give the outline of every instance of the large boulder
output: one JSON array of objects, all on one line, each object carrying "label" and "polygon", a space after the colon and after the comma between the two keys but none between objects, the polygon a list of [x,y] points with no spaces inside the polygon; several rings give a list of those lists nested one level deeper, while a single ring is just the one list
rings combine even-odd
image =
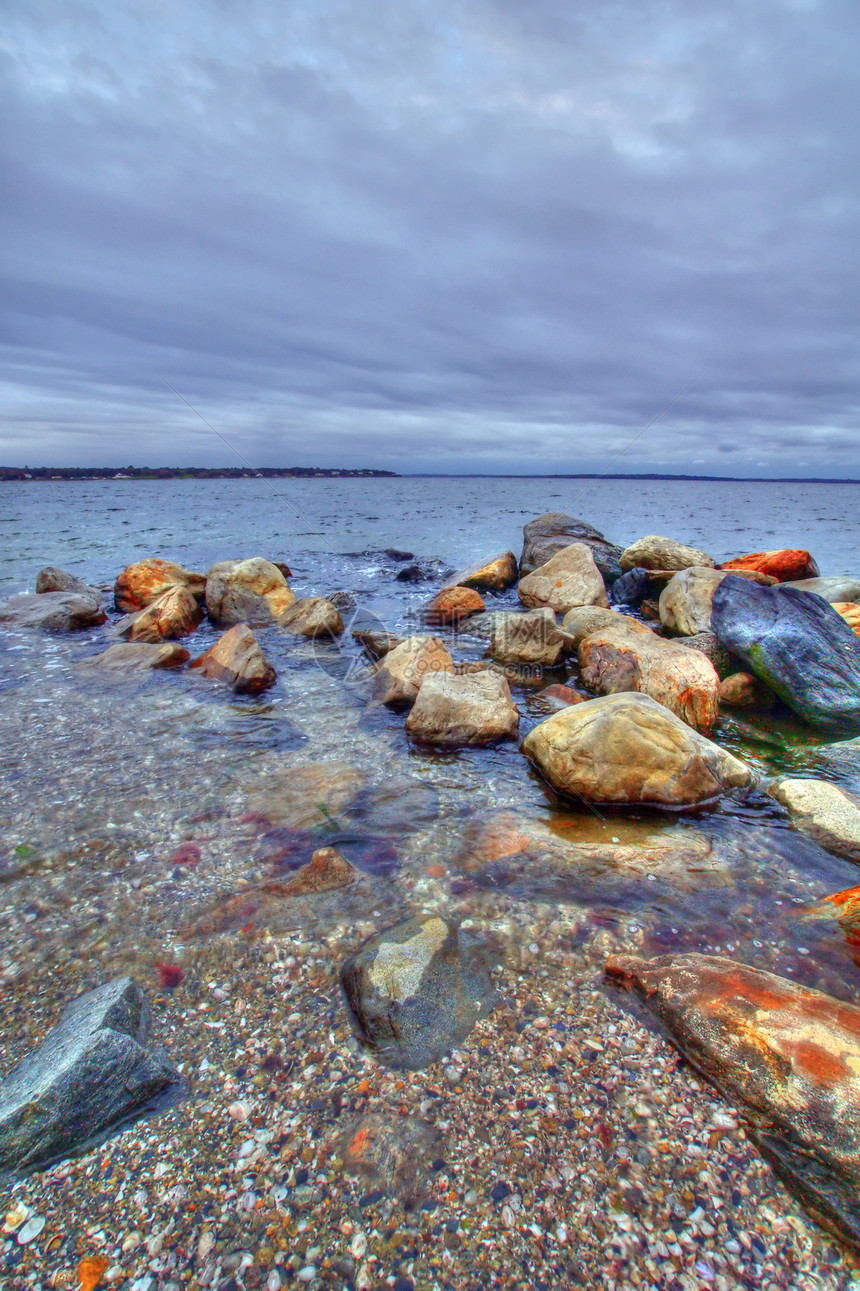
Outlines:
[{"label": "large boulder", "polygon": [[792,588],[799,591],[811,592],[822,597],[829,602],[853,602],[860,601],[860,579],[847,576],[827,576],[793,581],[783,584],[783,588]]},{"label": "large boulder", "polygon": [[126,567],[117,578],[114,590],[115,608],[122,613],[133,613],[144,608],[166,591],[177,586],[185,587],[198,601],[204,597],[206,580],[203,575],[187,569],[179,564],[158,558],[148,558]]},{"label": "large boulder", "polygon": [[639,539],[624,550],[620,557],[621,568],[625,571],[637,568],[659,571],[683,570],[692,567],[715,567],[715,560],[705,552],[672,539],[658,535],[648,535]]},{"label": "large boulder", "polygon": [[629,621],[595,630],[581,640],[578,649],[581,679],[591,689],[602,695],[637,691],[650,696],[698,731],[708,731],[714,726],[718,712],[719,678],[711,661],[702,653],[656,636],[648,627]]},{"label": "large boulder", "polygon": [[703,567],[692,566],[675,574],[662,590],[659,599],[659,610],[661,622],[671,632],[687,636],[710,631],[711,604],[714,592],[725,575],[716,570]]},{"label": "large boulder", "polygon": [[493,660],[502,664],[551,667],[557,663],[570,644],[569,638],[557,626],[554,612],[549,607],[525,613],[497,613],[491,626],[490,651]]},{"label": "large boulder", "polygon": [[92,586],[70,572],[54,567],[45,567],[38,574],[36,584],[36,594],[43,594],[53,592],[68,592],[101,598],[100,589]]},{"label": "large boulder", "polygon": [[432,625],[456,625],[462,620],[472,615],[484,612],[486,608],[485,603],[477,591],[471,588],[458,585],[441,589],[429,604],[425,612],[428,623]]},{"label": "large boulder", "polygon": [[727,790],[749,786],[753,775],[744,764],[696,732],[667,709],[643,693],[624,693],[603,697],[564,709],[536,726],[521,744],[522,751],[557,792],[575,800],[611,804],[648,804],[660,807],[677,808],[712,802]]},{"label": "large boulder", "polygon": [[517,738],[519,715],[506,678],[492,671],[482,671],[461,675],[438,673],[428,676],[422,685],[406,723],[407,732],[419,740],[441,746],[481,745],[505,738]]},{"label": "large boulder", "polygon": [[263,653],[252,630],[246,624],[237,624],[221,636],[212,647],[194,661],[190,667],[198,670],[205,677],[225,683],[238,693],[256,694],[270,687],[276,679],[276,672]]},{"label": "large boulder", "polygon": [[267,625],[278,619],[294,602],[295,598],[282,571],[273,563],[261,557],[217,562],[210,567],[206,580],[206,607],[211,618],[217,623],[228,624],[244,622],[255,625]]},{"label": "large boulder", "polygon": [[621,549],[610,541],[597,529],[585,522],[562,513],[547,513],[527,523],[523,528],[524,544],[520,562],[520,577],[530,574],[546,563],[563,548],[575,543],[583,543],[590,548],[596,565],[604,579],[609,583],[621,575],[619,560]]},{"label": "large boulder", "polygon": [[590,547],[582,543],[574,543],[556,553],[550,560],[520,580],[518,591],[519,598],[527,608],[549,607],[558,612],[565,613],[576,606],[593,605],[609,608],[604,581],[594,561]]},{"label": "large boulder", "polygon": [[107,615],[97,595],[60,592],[48,593],[15,595],[0,603],[0,625],[22,628],[32,628],[54,633],[77,631],[106,623]]},{"label": "large boulder", "polygon": [[442,641],[434,636],[415,635],[408,638],[400,645],[386,653],[375,666],[373,672],[373,696],[376,701],[392,707],[405,707],[413,703],[425,679],[435,673],[453,673],[454,668],[452,656]]},{"label": "large boulder", "polygon": [[492,557],[486,561],[476,563],[455,573],[446,586],[458,586],[482,590],[501,591],[514,585],[518,577],[518,567],[516,558],[513,552],[508,551]]},{"label": "large boulder", "polygon": [[785,549],[751,553],[722,563],[721,568],[728,571],[756,571],[769,575],[780,583],[788,581],[819,577],[819,568],[808,551],[801,549]]},{"label": "large boulder", "polygon": [[816,728],[833,733],[856,733],[860,728],[860,640],[832,606],[820,596],[780,586],[766,588],[729,574],[715,591],[712,607],[712,629],[728,650],[737,656],[803,719]]},{"label": "large boulder", "polygon": [[811,837],[827,850],[860,863],[860,799],[830,782],[816,779],[784,778],[769,786],[769,793],[787,809],[795,826]]},{"label": "large boulder", "polygon": [[817,1221],[860,1250],[860,1016],[859,1008],[781,977],[721,957],[699,954],[684,954],[645,960],[629,956],[610,956],[606,966],[608,980],[632,990],[665,1027],[682,1053],[730,1102],[747,1109],[747,1131],[782,1179]]},{"label": "large boulder", "polygon": [[106,984],[79,997],[67,1009],[36,1050],[26,1056],[0,1083],[0,1174],[20,1175],[43,1168],[58,1160],[77,1155],[186,1092],[181,1075],[162,1051],[145,1047],[149,1031],[149,1008],[139,987],[127,977]]},{"label": "large boulder", "polygon": [[123,674],[180,667],[189,660],[190,654],[185,648],[173,642],[154,644],[140,642],[130,643],[123,643],[112,644],[104,651],[81,662],[78,666],[87,670],[94,669]]},{"label": "large boulder", "polygon": [[353,1029],[361,1043],[390,1067],[418,1070],[437,1061],[467,1037],[478,1020],[490,1014],[497,1000],[489,975],[490,962],[483,948],[452,922],[438,915],[419,915],[369,938],[341,967],[340,980]]},{"label": "large boulder", "polygon": [[177,585],[164,592],[142,610],[128,616],[115,626],[119,633],[130,641],[156,643],[189,635],[195,631],[203,620],[203,609],[187,588]]},{"label": "large boulder", "polygon": [[632,624],[636,627],[642,627],[641,622],[617,611],[596,606],[580,606],[569,610],[564,616],[561,627],[570,639],[570,646],[578,647],[583,638],[593,632],[618,625]]},{"label": "large boulder", "polygon": [[327,599],[321,597],[297,598],[277,619],[278,626],[293,634],[311,638],[339,636],[344,630],[344,625],[340,610]]}]

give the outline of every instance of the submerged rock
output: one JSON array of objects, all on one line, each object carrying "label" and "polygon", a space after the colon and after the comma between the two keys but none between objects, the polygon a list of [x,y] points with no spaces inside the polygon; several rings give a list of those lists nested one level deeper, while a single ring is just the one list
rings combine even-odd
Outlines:
[{"label": "submerged rock", "polygon": [[40,629],[47,632],[56,633],[79,631],[106,623],[107,617],[99,596],[64,592],[49,592],[45,593],[15,595],[0,603],[0,624],[14,627]]},{"label": "submerged rock", "polygon": [[309,862],[284,883],[277,884],[278,894],[285,897],[302,896],[340,889],[351,885],[359,879],[359,872],[335,847],[323,847],[314,851]]},{"label": "submerged rock", "polygon": [[455,573],[449,581],[449,585],[465,587],[481,590],[501,591],[514,585],[518,577],[518,567],[516,558],[513,552],[508,551],[492,557],[486,561],[476,563]]},{"label": "submerged rock", "polygon": [[768,790],[774,798],[787,808],[794,824],[826,849],[853,861],[860,862],[860,798],[847,792],[831,782],[815,779],[784,778],[771,785]]},{"label": "submerged rock", "polygon": [[270,624],[286,611],[296,600],[282,571],[273,563],[261,557],[217,562],[210,567],[206,580],[206,609],[213,621],[226,624],[247,623],[254,625]]},{"label": "submerged rock", "polygon": [[441,589],[426,608],[426,620],[432,625],[456,625],[462,620],[472,615],[484,612],[487,607],[478,592],[471,588],[460,586],[455,586]]},{"label": "submerged rock", "polygon": [[641,692],[610,695],[567,708],[540,723],[529,733],[520,748],[556,791],[573,799],[598,803],[641,804],[677,808],[712,802],[727,790],[749,786],[753,776],[746,765],[695,731],[663,706]]},{"label": "submerged rock", "polygon": [[276,679],[276,672],[263,653],[252,630],[246,624],[238,624],[221,636],[212,647],[194,661],[191,667],[200,671],[203,676],[225,683],[238,693],[256,694],[270,687]]},{"label": "submerged rock", "polygon": [[713,595],[712,628],[727,649],[738,657],[806,722],[822,730],[837,733],[860,730],[860,641],[842,617],[821,597],[781,586],[761,587],[741,578],[727,576]]},{"label": "submerged rock", "polygon": [[520,577],[530,574],[540,566],[545,564],[562,549],[574,543],[583,543],[590,548],[596,565],[604,579],[609,583],[621,575],[619,560],[621,549],[610,541],[598,530],[586,522],[561,513],[547,513],[527,523],[523,529],[524,544],[520,561]]},{"label": "submerged rock", "polygon": [[299,598],[284,612],[277,619],[278,626],[293,634],[311,638],[340,636],[344,630],[344,624],[339,609],[329,601],[321,597]]},{"label": "submerged rock", "polygon": [[732,571],[755,571],[769,575],[781,583],[787,581],[814,578],[819,575],[818,566],[808,551],[801,549],[785,549],[751,553],[722,563],[721,569]]},{"label": "submerged rock", "polygon": [[508,683],[504,677],[493,671],[480,671],[464,675],[432,674],[423,682],[406,723],[406,731],[417,739],[440,746],[482,745],[501,739],[516,738],[519,722],[518,710],[512,699]]},{"label": "submerged rock", "polygon": [[72,1003],[38,1048],[24,1058],[0,1083],[0,1172],[26,1174],[69,1156],[77,1155],[185,1092],[183,1078],[161,1050],[145,1048],[149,1030],[149,1009],[142,991],[126,976],[86,993]]},{"label": "submerged rock", "polygon": [[520,580],[518,591],[519,598],[527,608],[551,607],[555,611],[565,613],[574,607],[596,605],[608,609],[608,602],[604,581],[596,565],[589,547],[582,543],[574,543],[562,549],[548,561]]},{"label": "submerged rock", "polygon": [[667,1030],[682,1053],[729,1101],[746,1107],[751,1126],[747,1130],[780,1177],[816,1220],[860,1251],[860,1009],[770,973],[716,956],[688,954],[645,960],[629,956],[610,956],[606,966],[608,980],[634,991]]},{"label": "submerged rock", "polygon": [[184,647],[172,642],[153,644],[140,642],[130,643],[122,643],[112,644],[103,652],[82,661],[78,666],[83,669],[96,669],[119,673],[137,672],[180,667],[189,660],[190,654]]},{"label": "submerged rock", "polygon": [[554,683],[540,691],[535,698],[549,706],[558,709],[564,708],[574,704],[586,702],[588,697],[576,691],[569,686],[559,683]]},{"label": "submerged rock", "polygon": [[369,938],[341,967],[340,980],[353,1028],[361,1043],[389,1066],[417,1070],[437,1061],[468,1036],[479,1019],[489,1015],[497,1000],[489,975],[490,964],[487,952],[453,922],[437,915],[419,915]]},{"label": "submerged rock", "polygon": [[491,626],[490,651],[493,660],[501,664],[551,667],[555,665],[570,645],[570,640],[557,626],[554,612],[548,607],[524,613],[497,613]]},{"label": "submerged rock", "polygon": [[715,560],[705,552],[672,539],[658,535],[648,535],[639,539],[628,547],[621,553],[620,562],[622,570],[627,571],[636,568],[642,568],[654,571],[676,571],[694,567],[715,567]]},{"label": "submerged rock", "polygon": [[203,620],[203,609],[195,598],[185,587],[175,586],[162,593],[144,609],[126,617],[116,627],[118,632],[132,642],[158,643],[164,640],[179,638],[193,633]]},{"label": "submerged rock", "polygon": [[437,637],[416,635],[408,638],[400,645],[386,653],[374,667],[373,696],[376,701],[392,707],[401,707],[409,705],[414,701],[426,677],[434,673],[453,673],[453,661],[450,653],[442,641]]},{"label": "submerged rock", "polygon": [[39,572],[36,582],[36,594],[43,594],[53,592],[68,592],[101,598],[101,590],[88,584],[83,580],[69,572],[55,567],[45,567]]},{"label": "submerged rock", "polygon": [[185,587],[196,599],[201,600],[205,593],[206,580],[203,575],[189,570],[179,564],[158,558],[148,558],[126,567],[117,578],[114,590],[115,608],[122,613],[132,613],[143,609],[159,596],[174,587]]}]

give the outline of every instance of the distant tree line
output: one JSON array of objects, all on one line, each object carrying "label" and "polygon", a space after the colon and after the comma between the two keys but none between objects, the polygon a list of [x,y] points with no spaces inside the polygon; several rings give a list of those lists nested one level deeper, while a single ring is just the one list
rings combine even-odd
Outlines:
[{"label": "distant tree line", "polygon": [[209,479],[226,478],[230,479],[263,477],[268,478],[301,477],[397,477],[397,472],[369,469],[344,469],[309,467],[276,468],[264,467],[257,469],[237,467],[210,468],[192,467],[32,467],[22,467],[0,467],[0,481],[65,479],[69,480],[130,479],[159,479],[192,478]]}]

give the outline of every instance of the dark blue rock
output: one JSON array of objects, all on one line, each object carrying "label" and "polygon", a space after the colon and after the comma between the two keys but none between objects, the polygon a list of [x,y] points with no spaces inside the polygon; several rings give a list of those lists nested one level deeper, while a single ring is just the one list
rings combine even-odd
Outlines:
[{"label": "dark blue rock", "polygon": [[823,597],[783,586],[763,586],[737,576],[727,576],[714,592],[711,621],[712,630],[727,650],[736,655],[807,723],[834,736],[860,733],[860,639]]}]

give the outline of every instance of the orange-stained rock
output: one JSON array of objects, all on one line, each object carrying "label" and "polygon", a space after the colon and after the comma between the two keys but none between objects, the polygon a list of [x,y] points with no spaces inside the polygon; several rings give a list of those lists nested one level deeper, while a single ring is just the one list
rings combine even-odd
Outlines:
[{"label": "orange-stained rock", "polygon": [[468,587],[458,585],[440,590],[427,607],[426,616],[429,623],[438,625],[453,624],[470,615],[483,612],[486,608],[485,603],[478,592]]},{"label": "orange-stained rock", "polygon": [[809,912],[813,917],[837,919],[849,935],[849,940],[856,943],[860,940],[860,886],[855,886],[827,896],[810,908]]},{"label": "orange-stained rock", "polygon": [[145,642],[157,644],[164,640],[176,639],[190,634],[196,630],[203,618],[203,608],[185,586],[174,586],[164,592],[142,610],[130,616],[117,625],[120,634],[131,642]]},{"label": "orange-stained rock", "polygon": [[133,613],[144,608],[164,592],[176,586],[185,587],[197,600],[205,596],[205,578],[202,574],[193,572],[178,564],[158,558],[149,558],[130,565],[120,573],[115,583],[114,594],[116,609],[124,613]]},{"label": "orange-stained rock", "polygon": [[516,583],[518,576],[518,564],[513,552],[508,551],[497,555],[484,562],[477,563],[457,572],[445,586],[456,586],[469,587],[481,590],[491,590],[500,591],[512,586]]},{"label": "orange-stained rock", "polygon": [[860,1008],[794,982],[718,956],[684,954],[647,960],[629,956],[611,956],[605,965],[608,980],[633,990],[669,1032],[681,1052],[730,1102],[746,1106],[750,1122],[747,1131],[814,1219],[860,1250]]},{"label": "orange-stained rock", "polygon": [[568,686],[560,683],[555,683],[546,687],[537,694],[536,699],[541,700],[554,708],[563,708],[586,701],[588,697],[579,693]]},{"label": "orange-stained rock", "polygon": [[752,570],[767,574],[781,582],[816,577],[820,574],[818,566],[808,551],[801,549],[785,549],[753,553],[742,556],[725,562],[719,567],[723,570]]},{"label": "orange-stained rock", "polygon": [[251,629],[246,624],[237,624],[221,636],[211,648],[193,662],[191,667],[199,670],[206,677],[226,683],[238,693],[257,693],[271,686],[276,678],[275,669],[266,659]]},{"label": "orange-stained rock", "polygon": [[218,561],[209,568],[206,581],[206,605],[209,616],[216,622],[225,624],[240,623],[267,625],[284,613],[296,600],[280,567],[262,557],[253,557],[242,560]]},{"label": "orange-stained rock", "polygon": [[324,637],[333,638],[344,632],[344,624],[339,609],[330,601],[321,597],[310,597],[295,600],[277,619],[278,625],[294,635],[299,635],[311,638]]},{"label": "orange-stained rock", "polygon": [[81,1259],[77,1267],[78,1291],[94,1291],[101,1281],[104,1274],[110,1266],[110,1260],[102,1256],[94,1256]]},{"label": "orange-stained rock", "polygon": [[833,607],[845,620],[856,634],[860,637],[860,604],[852,602],[841,602],[833,602]]}]

